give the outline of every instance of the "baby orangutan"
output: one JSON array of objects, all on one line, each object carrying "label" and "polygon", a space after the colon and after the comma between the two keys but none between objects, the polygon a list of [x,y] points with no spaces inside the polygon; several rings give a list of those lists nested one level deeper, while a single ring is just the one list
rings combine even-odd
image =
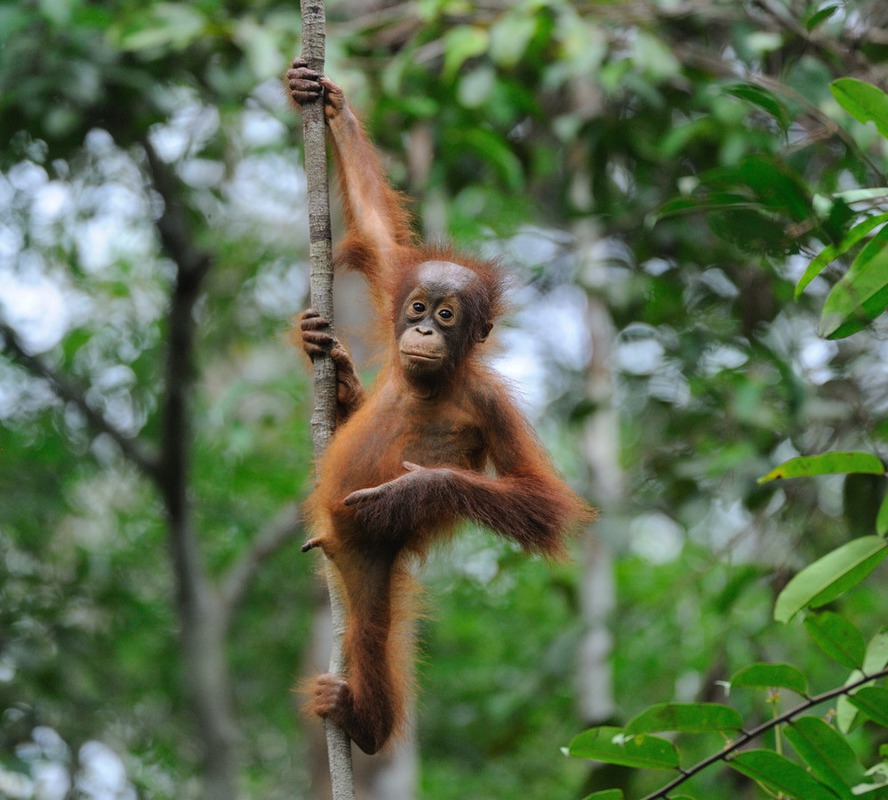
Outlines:
[{"label": "baby orangutan", "polygon": [[347,604],[348,625],[344,643],[346,675],[318,675],[312,688],[312,708],[318,715],[334,720],[365,753],[376,753],[402,725],[411,681],[409,626],[414,589],[407,565],[464,521],[474,522],[518,543],[526,551],[556,557],[565,553],[565,535],[593,517],[593,512],[557,475],[500,377],[482,362],[482,346],[502,308],[506,278],[493,263],[422,244],[414,238],[402,199],[386,182],[376,154],[339,86],[296,59],[287,74],[288,90],[297,105],[323,97],[326,122],[336,154],[347,232],[336,259],[366,276],[387,345],[382,367],[369,393],[364,393],[347,351],[328,333],[328,322],[311,309],[302,315],[303,349],[312,358],[329,351],[338,370],[338,427],[319,465],[317,487],[309,502],[313,536],[302,549],[321,548],[332,561]]}]

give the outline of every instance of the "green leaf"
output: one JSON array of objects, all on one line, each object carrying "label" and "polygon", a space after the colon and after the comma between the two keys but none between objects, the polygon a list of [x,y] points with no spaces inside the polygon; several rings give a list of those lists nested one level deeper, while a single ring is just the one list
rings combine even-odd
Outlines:
[{"label": "green leaf", "polygon": [[882,670],[888,665],[888,628],[882,627],[872,638],[868,644],[862,670],[867,674],[873,674]]},{"label": "green leaf", "polygon": [[833,260],[844,253],[859,242],[876,227],[888,221],[888,212],[868,218],[851,228],[839,244],[828,246],[812,260],[802,277],[798,282],[795,288],[794,294],[797,299],[816,276]]},{"label": "green leaf", "polygon": [[479,127],[475,127],[461,132],[460,136],[453,138],[461,143],[461,148],[468,148],[477,152],[490,164],[495,167],[501,179],[506,185],[510,191],[517,192],[523,188],[524,182],[523,168],[520,160],[505,140],[491,131]]},{"label": "green leaf", "polygon": [[583,800],[623,800],[624,796],[621,790],[617,789],[610,789],[602,791],[596,792],[583,798]]},{"label": "green leaf", "polygon": [[836,800],[836,795],[816,780],[801,766],[770,750],[750,750],[741,753],[727,762],[729,766],[744,775],[753,779],[766,788],[797,800]]},{"label": "green leaf", "polygon": [[652,706],[629,721],[624,730],[633,733],[645,733],[665,731],[699,732],[712,731],[735,731],[743,728],[742,716],[732,707],[714,703],[692,703],[688,704],[664,703]]},{"label": "green leaf", "polygon": [[805,220],[810,216],[812,209],[812,198],[807,186],[793,169],[778,160],[755,156],[746,159],[736,170],[736,178],[749,187],[764,206],[787,215],[796,220]]},{"label": "green leaf", "polygon": [[461,66],[469,59],[483,54],[488,50],[490,37],[487,31],[483,27],[465,25],[453,28],[444,36],[444,75],[451,81]]},{"label": "green leaf", "polygon": [[887,493],[881,504],[877,515],[876,524],[877,533],[882,536],[888,535],[888,495]]},{"label": "green leaf", "polygon": [[818,607],[831,601],[865,578],[888,554],[888,541],[878,536],[856,538],[819,559],[794,576],[780,594],[775,605],[774,618],[780,622],[787,622],[804,607]]},{"label": "green leaf", "polygon": [[775,664],[755,663],[740,670],[730,679],[731,688],[738,686],[771,687],[778,687],[787,688],[803,696],[807,696],[808,692],[807,680],[804,674],[795,667],[787,664]]},{"label": "green leaf", "polygon": [[888,728],[888,689],[881,687],[868,686],[860,689],[847,699],[870,719],[882,727]]},{"label": "green leaf", "polygon": [[866,649],[866,645],[863,635],[850,621],[838,614],[827,611],[819,614],[810,614],[804,619],[804,624],[810,636],[825,653],[841,664],[851,669],[857,669],[862,667]]},{"label": "green leaf", "polygon": [[838,5],[832,5],[824,8],[811,15],[805,22],[806,29],[810,32],[828,19],[835,14],[838,9]]},{"label": "green leaf", "polygon": [[740,83],[724,87],[723,91],[727,94],[741,99],[759,107],[775,119],[784,131],[789,127],[790,117],[786,107],[779,101],[775,95],[768,90],[754,84]]},{"label": "green leaf", "polygon": [[785,735],[801,758],[808,766],[815,777],[842,797],[851,797],[851,787],[864,779],[864,771],[854,751],[843,736],[825,722],[817,717],[806,716],[799,718],[784,729]]},{"label": "green leaf", "polygon": [[639,27],[633,39],[632,51],[630,56],[636,69],[656,82],[666,80],[680,73],[681,69],[681,64],[670,45],[658,36],[650,35]]},{"label": "green leaf", "polygon": [[[750,156],[738,164],[710,169],[699,176],[700,189],[694,194],[705,195],[704,204],[709,210],[734,211],[729,215],[720,214],[712,216],[709,221],[717,235],[737,243],[746,250],[777,246],[779,242],[788,243],[787,217],[798,222],[809,220],[813,213],[813,198],[808,187],[791,167],[774,158]],[[680,213],[689,209],[671,206],[666,209],[670,213]],[[764,227],[764,234],[759,230]]]},{"label": "green leaf", "polygon": [[832,82],[830,89],[837,102],[850,114],[861,123],[874,122],[881,135],[888,138],[888,95],[876,86],[853,78],[841,78]]},{"label": "green leaf", "polygon": [[888,228],[883,228],[868,243],[856,258],[849,269],[835,285],[825,301],[818,330],[819,335],[829,338],[843,338],[861,329],[883,312],[888,304]]},{"label": "green leaf", "polygon": [[620,728],[606,726],[591,729],[576,736],[570,743],[568,753],[572,756],[635,768],[650,769],[677,769],[679,765],[678,752],[672,743],[663,738],[640,734],[630,734]]},{"label": "green leaf", "polygon": [[805,477],[825,474],[846,473],[885,474],[885,467],[879,458],[867,452],[844,452],[836,451],[812,456],[801,456],[790,459],[758,479],[757,483],[762,484],[772,480]]}]

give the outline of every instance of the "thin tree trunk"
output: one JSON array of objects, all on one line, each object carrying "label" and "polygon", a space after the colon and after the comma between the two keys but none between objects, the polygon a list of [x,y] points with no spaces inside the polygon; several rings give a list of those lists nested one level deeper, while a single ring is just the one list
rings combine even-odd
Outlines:
[{"label": "thin tree trunk", "polygon": [[[600,298],[590,294],[587,320],[592,343],[592,360],[588,369],[587,390],[596,410],[587,418],[584,433],[584,454],[591,471],[592,495],[602,510],[602,523],[587,530],[584,538],[581,589],[581,606],[585,632],[581,644],[578,694],[579,712],[585,725],[604,724],[611,721],[616,707],[613,695],[611,616],[616,605],[613,553],[599,530],[609,524],[610,515],[617,513],[622,497],[623,482],[619,456],[619,419],[613,404],[613,383],[610,362],[614,336],[614,328],[610,313]],[[590,253],[598,236],[594,225],[576,224],[574,229],[579,257],[585,264],[585,274],[594,283]]]},{"label": "thin tree trunk", "polygon": [[153,184],[165,203],[157,225],[163,248],[176,264],[176,277],[171,296],[162,437],[156,481],[163,499],[167,517],[168,543],[174,575],[186,684],[201,743],[206,797],[215,800],[237,800],[236,728],[232,714],[230,676],[225,654],[224,631],[218,595],[205,571],[193,522],[193,509],[189,497],[192,416],[189,403],[193,381],[194,320],[193,311],[211,263],[209,255],[194,246],[187,228],[172,177],[147,140],[143,144]]},{"label": "thin tree trunk", "polygon": [[[613,695],[611,616],[616,605],[616,591],[612,550],[596,528],[586,530],[583,545],[583,558],[580,597],[585,632],[580,649],[581,666],[578,697],[581,717],[585,724],[603,724],[612,721],[616,706]],[[600,299],[594,296],[589,298],[588,321],[592,340],[593,358],[589,368],[588,395],[594,402],[595,411],[590,414],[585,424],[584,439],[585,458],[591,470],[592,495],[600,505],[604,521],[600,525],[608,525],[608,514],[617,512],[622,493],[622,473],[619,457],[619,420],[613,402],[609,360],[613,341],[613,325],[608,310]]]},{"label": "thin tree trunk", "polygon": [[[325,129],[323,100],[303,104],[303,123],[309,211],[311,306],[333,324],[332,271],[332,242],[327,175]],[[336,373],[331,358],[323,357],[314,361],[315,405],[311,421],[315,458],[320,459],[335,427],[336,400]],[[325,721],[331,779],[334,800],[353,800],[354,787],[350,740],[344,732],[329,721]],[[302,54],[311,69],[323,74],[325,54],[325,13],[323,0],[303,1],[301,6],[303,30]],[[328,561],[326,569],[333,621],[333,637],[329,671],[337,675],[343,671],[342,642],[345,630],[345,606],[332,573],[332,566]]]}]

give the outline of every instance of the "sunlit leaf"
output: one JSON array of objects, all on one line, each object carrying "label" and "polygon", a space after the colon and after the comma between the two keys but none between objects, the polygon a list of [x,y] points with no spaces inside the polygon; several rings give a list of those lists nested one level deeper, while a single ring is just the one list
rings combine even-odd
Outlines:
[{"label": "sunlit leaf", "polygon": [[888,187],[875,187],[871,188],[852,189],[836,192],[832,195],[848,204],[863,202],[869,202],[875,200],[880,200],[888,197]]},{"label": "sunlit leaf", "polygon": [[490,45],[490,56],[494,62],[507,68],[512,68],[518,63],[524,54],[537,28],[537,20],[534,15],[520,14],[504,14],[496,21],[491,30]]},{"label": "sunlit leaf", "polygon": [[866,645],[863,635],[853,624],[844,617],[833,612],[827,611],[822,613],[808,615],[803,622],[810,636],[827,655],[848,668],[855,669],[862,666],[866,649]]},{"label": "sunlit leaf", "polygon": [[740,670],[731,678],[730,683],[732,687],[743,686],[764,687],[762,688],[778,687],[787,688],[801,695],[807,695],[808,691],[807,679],[803,673],[795,667],[787,664],[775,664],[755,663]]},{"label": "sunlit leaf", "polygon": [[771,791],[780,792],[785,796],[797,800],[836,800],[836,795],[815,779],[801,766],[770,750],[748,750],[727,761],[729,766],[744,775],[751,778]]},{"label": "sunlit leaf", "polygon": [[876,520],[876,530],[879,535],[885,536],[888,532],[888,494],[885,495],[880,506]]},{"label": "sunlit leaf", "polygon": [[849,796],[851,787],[864,778],[864,771],[854,751],[843,736],[821,719],[809,715],[797,719],[784,729],[785,735],[802,760],[807,764],[814,776],[842,796]]},{"label": "sunlit leaf", "polygon": [[878,536],[856,538],[824,556],[800,572],[790,581],[777,598],[774,614],[775,621],[787,622],[804,607],[818,607],[831,601],[865,578],[888,554],[888,541]]},{"label": "sunlit leaf", "polygon": [[884,727],[888,728],[888,689],[882,687],[869,686],[861,688],[847,699],[871,720]]},{"label": "sunlit leaf", "polygon": [[867,452],[840,452],[836,451],[812,456],[801,456],[790,459],[758,479],[758,483],[762,484],[772,480],[806,477],[817,475],[843,473],[885,474],[885,466],[879,458]]},{"label": "sunlit leaf", "polygon": [[665,80],[680,73],[681,69],[681,64],[669,43],[660,37],[649,34],[642,28],[638,28],[633,39],[631,57],[636,69],[656,81]]},{"label": "sunlit leaf", "polygon": [[874,122],[882,136],[888,138],[888,95],[876,86],[853,78],[841,78],[831,82],[830,89],[837,102],[850,114],[861,123]]},{"label": "sunlit leaf", "polygon": [[859,254],[849,269],[835,285],[824,303],[818,334],[828,338],[843,338],[860,330],[881,314],[888,305],[888,230],[882,229]]},{"label": "sunlit leaf", "polygon": [[874,229],[888,220],[888,212],[868,218],[851,228],[843,240],[838,244],[828,246],[813,259],[798,282],[795,288],[795,297],[798,298],[815,277],[832,261],[844,253],[859,242]]},{"label": "sunlit leaf", "polygon": [[632,719],[626,726],[626,732],[641,733],[668,731],[694,732],[717,731],[735,731],[743,728],[742,716],[732,707],[714,703],[693,703],[687,704],[665,703],[652,706]]},{"label": "sunlit leaf", "polygon": [[678,753],[673,744],[665,739],[644,734],[631,734],[620,728],[612,727],[597,727],[581,733],[571,741],[568,751],[572,756],[635,768],[654,769],[677,769],[679,765]]},{"label": "sunlit leaf", "polygon": [[867,646],[865,658],[864,657],[863,669],[866,674],[872,674],[881,671],[888,665],[888,628],[882,627],[871,639]]},{"label": "sunlit leaf", "polygon": [[[876,783],[871,783],[863,782],[854,787],[855,792],[853,796],[855,800],[888,800],[888,785],[882,782]],[[875,767],[884,775],[881,765]]]},{"label": "sunlit leaf", "polygon": [[477,26],[466,26],[452,27],[444,37],[444,74],[452,79],[461,66],[469,59],[483,54],[488,50],[490,39],[487,29]]}]

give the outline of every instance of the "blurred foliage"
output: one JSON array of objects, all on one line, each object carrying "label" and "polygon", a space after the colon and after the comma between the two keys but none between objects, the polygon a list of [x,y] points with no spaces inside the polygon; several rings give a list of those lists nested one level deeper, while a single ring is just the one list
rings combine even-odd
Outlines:
[{"label": "blurred foliage", "polygon": [[[531,283],[534,307],[514,322],[543,371],[544,430],[564,464],[577,457],[573,432],[594,407],[586,392],[585,360],[571,361],[554,330],[567,290],[605,299],[617,330],[613,353],[626,498],[607,513],[598,530],[618,553],[613,665],[619,726],[653,703],[725,700],[718,683],[753,662],[791,662],[807,676],[813,693],[843,683],[847,670],[812,647],[799,619],[779,628],[771,622],[774,600],[796,571],[856,536],[872,535],[884,489],[842,475],[758,486],[755,478],[794,456],[839,449],[883,454],[888,433],[882,287],[885,201],[886,146],[878,126],[883,114],[851,80],[884,87],[887,50],[883,4],[876,0],[735,2],[709,1],[469,3],[455,0],[376,5],[342,0],[328,5],[328,72],[345,86],[429,234],[507,256]],[[158,245],[159,198],[149,185],[142,145],[148,138],[179,179],[182,210],[214,265],[196,316],[199,339],[192,484],[205,560],[215,576],[236,560],[280,506],[304,493],[310,470],[306,373],[283,341],[288,317],[306,302],[304,195],[294,119],[277,78],[298,48],[299,8],[280,2],[20,0],[0,7],[0,303],[29,350],[83,387],[90,405],[145,443],[157,442],[171,267]],[[11,357],[0,359],[0,480],[6,500],[0,510],[0,795],[59,767],[89,797],[88,743],[113,746],[143,797],[193,796],[196,754],[183,693],[161,510],[157,498],[110,441]],[[588,775],[584,761],[559,759],[558,749],[588,721],[576,718],[571,679],[580,631],[575,571],[521,562],[509,549],[472,535],[428,565],[434,619],[426,626],[419,728],[423,797],[580,797]],[[244,762],[243,787],[253,797],[305,794],[303,727],[287,698],[307,641],[313,586],[310,566],[289,548],[266,563],[237,614],[229,641]],[[833,605],[871,641],[885,618],[884,567]],[[731,699],[747,719],[767,719],[773,709],[752,689],[736,690]],[[865,764],[877,761],[879,737],[869,723],[851,734]],[[835,342],[815,336],[832,291],[844,299],[823,334],[862,332]],[[693,783],[701,797],[725,791],[725,778],[712,773]],[[687,764],[712,752],[712,740],[680,742]],[[624,776],[635,793],[655,789],[657,776]],[[755,784],[737,776],[733,796],[760,797]],[[858,282],[867,263],[876,266],[876,284]]]}]

